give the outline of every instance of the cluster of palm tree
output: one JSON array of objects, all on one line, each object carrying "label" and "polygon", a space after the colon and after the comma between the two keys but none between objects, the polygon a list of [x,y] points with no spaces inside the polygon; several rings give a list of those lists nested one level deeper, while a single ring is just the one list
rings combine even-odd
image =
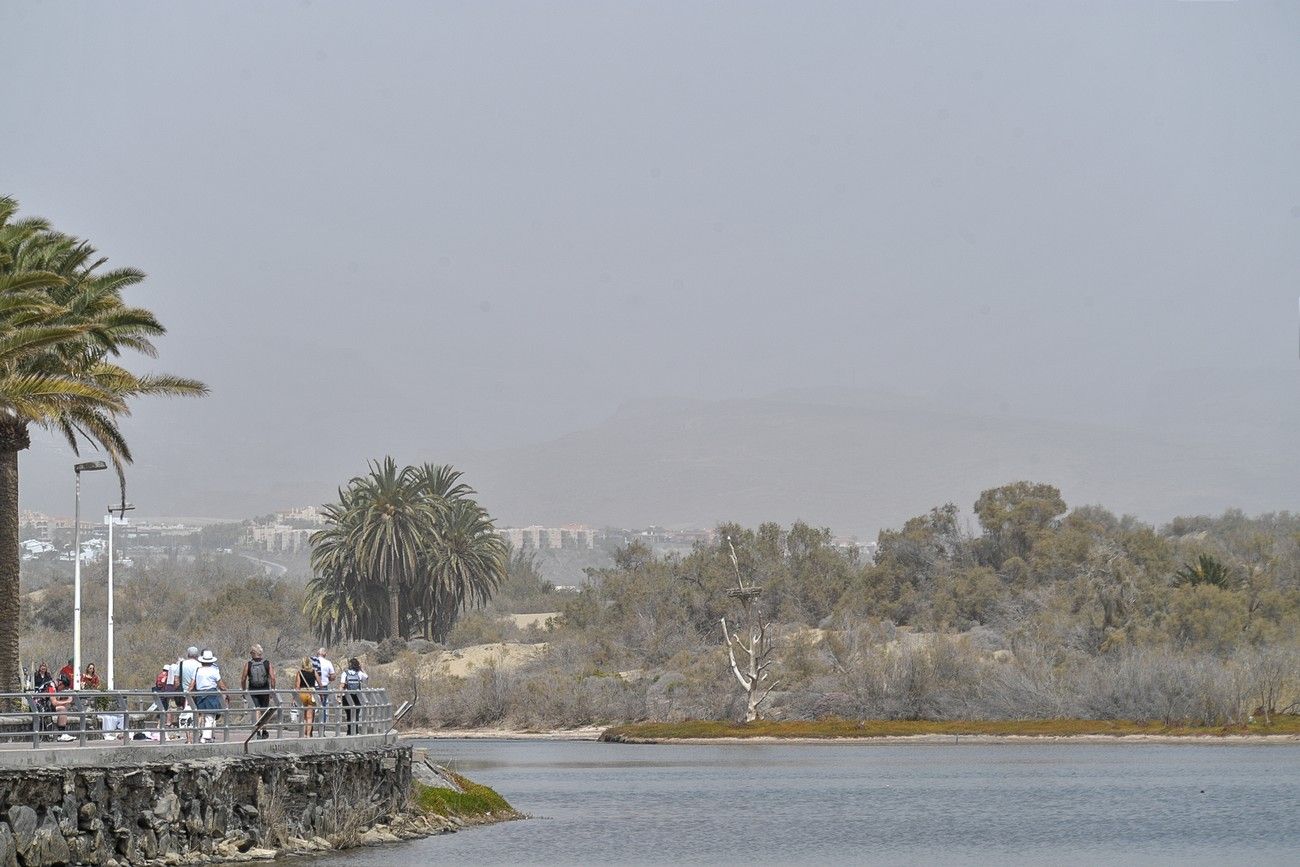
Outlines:
[{"label": "cluster of palm tree", "polygon": [[44,219],[17,217],[18,203],[12,198],[0,197],[0,692],[19,689],[18,627],[20,592],[18,453],[30,446],[30,428],[46,429],[64,437],[77,454],[85,444],[100,450],[111,461],[125,490],[124,468],[133,458],[120,427],[120,418],[129,415],[132,399],[149,395],[203,395],[207,389],[200,381],[175,376],[134,374],[118,363],[126,351],[156,356],[152,339],[165,332],[151,311],[125,304],[122,291],[144,280],[144,273],[130,268],[104,269],[105,261],[88,242],[54,230]]},{"label": "cluster of palm tree", "polygon": [[394,638],[417,636],[443,642],[463,610],[486,602],[505,577],[509,551],[485,509],[473,499],[475,492],[460,480],[463,474],[447,466],[428,464],[398,468],[391,457],[370,464],[368,473],[354,478],[339,492],[338,502],[324,506],[328,525],[311,536],[313,577],[309,583],[305,612],[312,626],[325,641]]}]

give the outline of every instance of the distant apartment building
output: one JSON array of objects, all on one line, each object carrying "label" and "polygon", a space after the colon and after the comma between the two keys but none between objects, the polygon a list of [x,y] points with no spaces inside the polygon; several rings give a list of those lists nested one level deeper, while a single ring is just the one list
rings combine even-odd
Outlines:
[{"label": "distant apartment building", "polygon": [[500,528],[497,532],[499,536],[510,544],[515,550],[536,551],[551,549],[595,549],[596,530],[578,525],[572,525],[564,527],[544,527],[536,524],[528,527],[518,528]]},{"label": "distant apartment building", "polygon": [[712,529],[683,529],[671,533],[671,541],[693,545],[697,543],[707,546],[712,546],[717,541],[717,532]]},{"label": "distant apartment building", "polygon": [[633,533],[636,538],[652,547],[661,546],[672,548],[689,548],[698,543],[707,546],[713,545],[716,541],[716,531],[711,529],[681,529],[675,530],[653,525],[645,529],[637,531],[624,531]]},{"label": "distant apartment building", "polygon": [[327,522],[325,517],[318,507],[309,505],[304,507],[277,512],[276,516],[281,522],[296,521],[316,525],[323,525]]},{"label": "distant apartment building", "polygon": [[252,527],[249,532],[250,547],[269,553],[298,553],[310,549],[310,537],[314,531],[277,524],[277,525]]},{"label": "distant apartment building", "polygon": [[37,540],[43,542],[50,542],[52,538],[51,534],[52,524],[51,518],[46,514],[25,509],[20,515],[20,524],[29,526],[33,537]]},{"label": "distant apartment building", "polygon": [[200,527],[179,523],[167,523],[159,521],[128,525],[125,531],[127,538],[138,541],[142,544],[165,546],[174,546],[188,543],[192,536],[200,531]]}]

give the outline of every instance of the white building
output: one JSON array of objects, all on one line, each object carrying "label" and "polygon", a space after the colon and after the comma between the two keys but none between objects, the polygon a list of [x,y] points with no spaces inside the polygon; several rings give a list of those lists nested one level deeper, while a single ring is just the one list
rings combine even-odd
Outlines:
[{"label": "white building", "polygon": [[571,525],[563,527],[546,527],[537,525],[520,528],[501,528],[497,530],[498,535],[505,540],[516,550],[531,551],[565,549],[594,549],[596,532],[592,529],[581,525]]},{"label": "white building", "polygon": [[47,541],[40,539],[32,539],[21,542],[22,554],[22,560],[32,560],[55,550],[54,545]]},{"label": "white building", "polygon": [[294,528],[278,524],[270,526],[253,527],[250,531],[251,546],[269,553],[296,553],[310,549],[310,538],[314,530]]},{"label": "white building", "polygon": [[283,521],[297,521],[320,526],[326,524],[326,518],[317,506],[309,506],[283,511],[276,513],[276,517]]}]

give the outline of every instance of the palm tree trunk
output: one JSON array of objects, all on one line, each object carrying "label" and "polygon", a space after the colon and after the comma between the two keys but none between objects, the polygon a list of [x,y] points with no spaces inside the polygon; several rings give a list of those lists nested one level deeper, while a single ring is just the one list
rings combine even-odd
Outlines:
[{"label": "palm tree trunk", "polygon": [[400,618],[399,591],[395,582],[390,582],[388,590],[390,638],[402,638],[402,632]]},{"label": "palm tree trunk", "polygon": [[19,649],[20,582],[20,539],[18,452],[31,445],[26,424],[10,419],[0,420],[0,691],[15,692],[21,688]]}]

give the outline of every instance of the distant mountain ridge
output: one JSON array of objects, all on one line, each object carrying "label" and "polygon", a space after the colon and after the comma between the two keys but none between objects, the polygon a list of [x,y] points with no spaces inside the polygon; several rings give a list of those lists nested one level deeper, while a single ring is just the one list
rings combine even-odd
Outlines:
[{"label": "distant mountain ridge", "polygon": [[1095,504],[1157,522],[1188,513],[1216,513],[1234,505],[1251,512],[1296,509],[1300,459],[1286,450],[1253,443],[1249,454],[1227,444],[1167,431],[1158,437],[1107,426],[938,409],[898,395],[857,395],[839,403],[820,393],[788,392],[769,397],[721,401],[667,400],[627,405],[602,424],[535,445],[453,455],[502,523],[584,523],[625,526],[710,526],[720,521],[802,520],[865,537],[952,500],[968,512],[980,490],[1021,478],[1058,484],[1071,505]]}]

